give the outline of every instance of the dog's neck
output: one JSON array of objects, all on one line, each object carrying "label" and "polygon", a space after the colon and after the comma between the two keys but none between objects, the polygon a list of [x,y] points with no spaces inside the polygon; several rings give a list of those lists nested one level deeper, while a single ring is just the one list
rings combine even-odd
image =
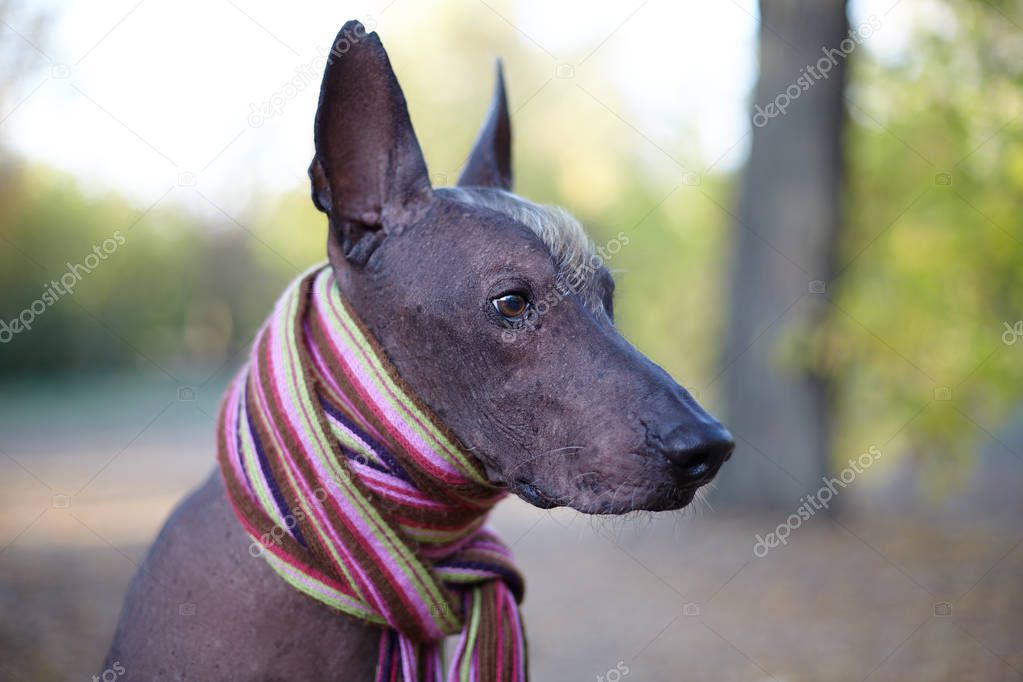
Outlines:
[{"label": "dog's neck", "polygon": [[220,417],[219,459],[231,502],[253,541],[253,553],[261,554],[275,571],[298,590],[344,613],[385,627],[377,678],[390,680],[396,670],[404,671],[399,679],[413,679],[408,656],[429,670],[439,669],[444,636],[461,635],[454,666],[469,658],[486,662],[484,670],[507,672],[512,681],[525,671],[523,639],[517,608],[523,585],[506,548],[483,525],[488,512],[504,493],[489,483],[480,465],[406,387],[382,351],[342,297],[329,268],[319,267],[298,279],[283,296],[255,342],[250,362],[229,390]]}]

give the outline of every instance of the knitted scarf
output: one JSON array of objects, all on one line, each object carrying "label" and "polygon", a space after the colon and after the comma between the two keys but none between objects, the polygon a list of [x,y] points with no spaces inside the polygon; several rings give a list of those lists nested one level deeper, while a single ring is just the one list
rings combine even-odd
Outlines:
[{"label": "knitted scarf", "polygon": [[[228,389],[218,420],[218,458],[230,501],[253,542],[252,554],[261,554],[273,569],[296,589],[341,612],[382,627],[376,677],[379,682],[521,682],[527,679],[525,637],[518,609],[524,585],[507,548],[484,524],[486,515],[503,494],[488,482],[479,464],[407,388],[384,353],[342,297],[329,267],[320,265],[294,281],[256,337],[249,360]],[[445,677],[443,640],[447,635],[459,636]]]}]

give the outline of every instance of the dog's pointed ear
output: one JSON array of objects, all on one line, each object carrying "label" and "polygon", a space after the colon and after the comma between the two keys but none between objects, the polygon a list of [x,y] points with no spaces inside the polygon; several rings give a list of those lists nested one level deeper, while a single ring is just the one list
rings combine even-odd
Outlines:
[{"label": "dog's pointed ear", "polygon": [[510,191],[512,183],[511,156],[511,129],[504,82],[502,63],[498,60],[496,68],[496,82],[494,94],[489,112],[458,182],[458,186],[472,186],[493,187]]},{"label": "dog's pointed ear", "polygon": [[314,125],[315,155],[309,169],[314,205],[329,216],[333,238],[337,237],[348,260],[362,264],[391,229],[399,229],[410,214],[431,192],[427,169],[409,117],[407,105],[386,53],[376,33],[368,33],[359,21],[349,21],[339,32],[328,55]]}]

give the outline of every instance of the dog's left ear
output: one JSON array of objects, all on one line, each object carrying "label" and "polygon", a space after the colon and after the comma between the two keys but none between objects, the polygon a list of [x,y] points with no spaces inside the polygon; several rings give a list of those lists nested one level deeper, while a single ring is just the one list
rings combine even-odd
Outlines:
[{"label": "dog's left ear", "polygon": [[496,83],[493,98],[489,112],[458,182],[458,186],[470,186],[491,187],[510,190],[512,183],[511,156],[511,138],[510,121],[506,97],[502,65],[499,59],[496,68]]}]

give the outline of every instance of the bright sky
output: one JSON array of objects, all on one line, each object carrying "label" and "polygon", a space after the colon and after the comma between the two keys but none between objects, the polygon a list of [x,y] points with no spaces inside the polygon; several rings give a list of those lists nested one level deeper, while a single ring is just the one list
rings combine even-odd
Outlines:
[{"label": "bright sky", "polygon": [[[253,0],[36,0],[35,9],[47,9],[55,19],[43,51],[49,66],[26,80],[0,112],[3,138],[21,153],[75,173],[92,189],[116,188],[144,206],[153,203],[177,183],[196,183],[229,210],[238,210],[254,192],[277,192],[303,185],[311,148],[311,130],[317,87],[300,92],[281,115],[256,128],[248,124],[251,103],[267,99],[302,66],[310,63],[344,20],[354,17],[373,21],[386,46],[389,34],[414,35],[415,25],[433,3],[416,0],[316,3]],[[694,130],[698,141],[697,157],[722,169],[737,167],[747,153],[748,99],[755,75],[756,2],[752,0],[690,1],[656,0],[604,3],[581,0],[553,3],[546,0],[519,0],[510,5],[495,5],[492,0],[464,0],[468,11],[499,12],[527,43],[558,56],[596,48],[630,110],[617,112],[648,139],[662,139],[681,126]],[[853,0],[852,25],[874,14],[884,17],[884,28],[870,40],[869,49],[896,49],[907,22],[897,11],[884,15],[895,0]],[[26,15],[15,13],[0,30],[4,40],[21,40],[28,32]],[[178,193],[202,211],[202,201],[192,193]]]}]

